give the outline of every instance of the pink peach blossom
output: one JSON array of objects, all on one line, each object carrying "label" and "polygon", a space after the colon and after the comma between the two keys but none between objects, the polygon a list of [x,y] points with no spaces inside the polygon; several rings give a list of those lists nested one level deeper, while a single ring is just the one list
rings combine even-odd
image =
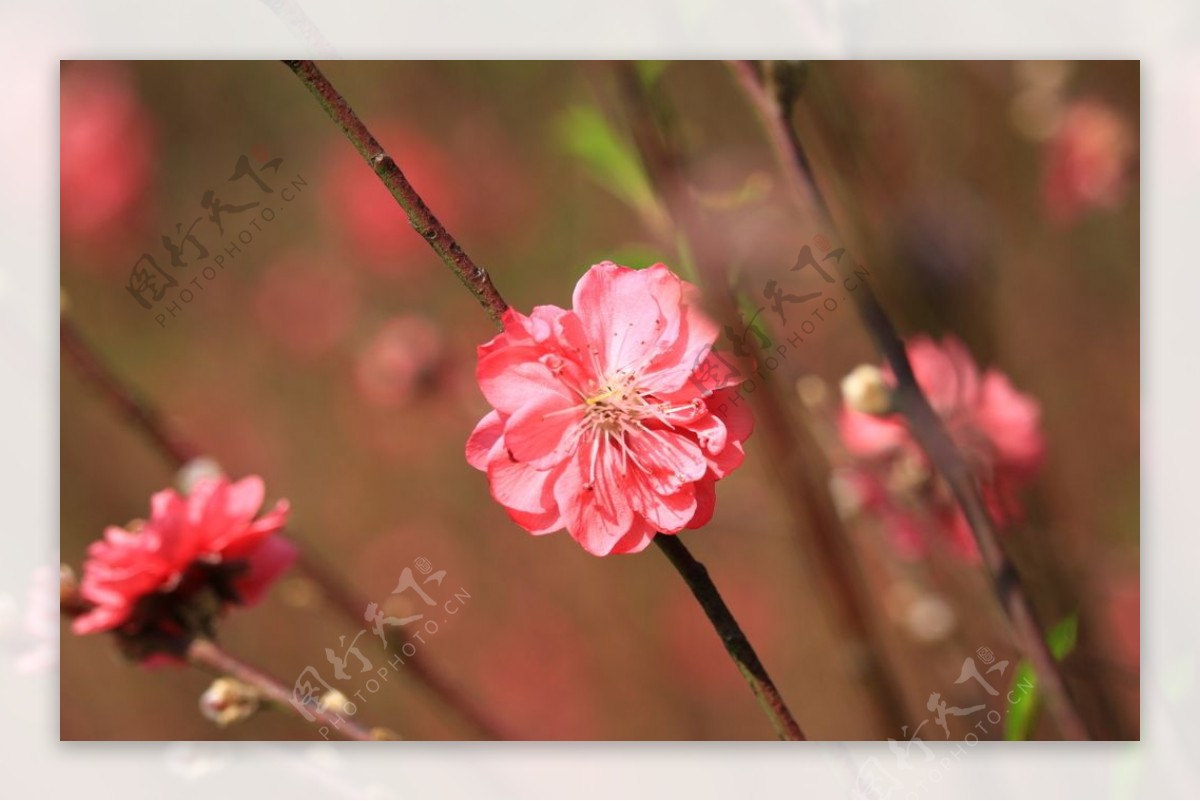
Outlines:
[{"label": "pink peach blossom", "polygon": [[132,637],[153,633],[183,634],[187,628],[182,622],[186,608],[207,590],[213,592],[222,609],[232,604],[250,605],[260,601],[269,587],[296,558],[296,548],[279,534],[290,512],[287,501],[279,501],[272,510],[258,518],[264,497],[264,484],[258,476],[250,476],[233,483],[224,478],[201,478],[186,497],[169,488],[151,496],[151,520],[125,528],[107,527],[103,539],[90,545],[79,592],[92,608],[74,621],[73,628],[78,635],[116,629]]},{"label": "pink peach blossom", "polygon": [[1049,215],[1057,222],[1070,223],[1089,210],[1116,208],[1130,187],[1137,151],[1134,135],[1126,121],[1110,106],[1097,100],[1078,100],[1064,111],[1055,132],[1046,149],[1043,183],[1043,196]]},{"label": "pink peach blossom", "polygon": [[[945,337],[940,344],[925,336],[910,339],[906,349],[917,381],[973,471],[991,513],[1002,526],[1022,517],[1016,491],[1029,483],[1043,461],[1045,443],[1040,427],[1040,407],[1036,400],[1017,391],[1006,376],[992,368],[981,373],[964,344],[952,337]],[[965,555],[977,555],[971,531],[946,487],[932,480],[932,469],[900,414],[877,416],[857,411],[844,404],[839,417],[840,438],[857,463],[844,475],[862,505],[883,519],[903,553],[916,556],[924,552],[924,531],[932,527],[941,531],[955,549]],[[894,373],[884,368],[885,381],[894,386]]]},{"label": "pink peach blossom", "polygon": [[712,380],[717,326],[700,311],[698,291],[660,264],[638,271],[606,261],[589,269],[575,286],[572,311],[552,306],[536,306],[528,317],[511,309],[503,315],[504,332],[478,348],[477,381],[492,410],[480,421],[466,445],[468,463],[487,473],[492,493],[516,523],[535,535],[565,529],[587,551],[597,556],[642,551],[657,532],[668,534],[702,526],[711,518],[715,505],[715,483],[741,465],[753,421],[746,402],[730,389],[733,379]]}]

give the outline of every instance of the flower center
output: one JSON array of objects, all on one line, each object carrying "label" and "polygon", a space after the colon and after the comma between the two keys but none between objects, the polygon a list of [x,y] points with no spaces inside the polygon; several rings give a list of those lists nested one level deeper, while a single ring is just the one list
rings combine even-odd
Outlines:
[{"label": "flower center", "polygon": [[610,380],[595,393],[585,399],[585,427],[609,434],[616,434],[625,430],[628,424],[635,422],[650,412],[650,406],[635,386],[636,376],[631,373],[618,376]]}]

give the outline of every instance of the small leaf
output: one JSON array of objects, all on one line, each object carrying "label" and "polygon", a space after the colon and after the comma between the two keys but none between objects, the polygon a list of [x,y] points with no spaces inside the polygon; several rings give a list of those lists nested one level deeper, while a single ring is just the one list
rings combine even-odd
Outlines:
[{"label": "small leaf", "polygon": [[[1041,697],[1037,687],[1037,677],[1030,663],[1023,658],[1018,664],[1013,679],[1014,692],[1027,687],[1025,692],[1019,693],[1015,701],[1010,703],[1005,724],[1005,739],[1012,741],[1029,740],[1041,706]],[[1045,636],[1049,650],[1056,661],[1061,661],[1073,651],[1077,644],[1078,630],[1078,613],[1072,613],[1050,629]]]},{"label": "small leaf", "polygon": [[627,143],[621,140],[598,110],[589,106],[576,106],[566,110],[557,122],[557,135],[564,150],[580,160],[598,183],[613,194],[639,211],[656,213],[657,207],[653,193],[638,158]]}]

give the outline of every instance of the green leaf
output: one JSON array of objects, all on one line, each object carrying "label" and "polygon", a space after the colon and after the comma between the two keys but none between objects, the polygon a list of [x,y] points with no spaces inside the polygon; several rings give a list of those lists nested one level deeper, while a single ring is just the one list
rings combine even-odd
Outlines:
[{"label": "green leaf", "polygon": [[1074,650],[1077,643],[1078,629],[1078,615],[1073,613],[1049,630],[1046,636],[1048,646],[1052,654],[1057,661],[1061,661]]},{"label": "green leaf", "polygon": [[576,106],[566,110],[557,121],[557,133],[559,141],[564,150],[578,159],[587,167],[594,180],[611,193],[641,212],[657,213],[657,205],[640,161],[630,146],[618,136],[601,113],[591,106]]},{"label": "green leaf", "polygon": [[[1012,693],[1017,695],[1016,700],[1010,703],[1005,723],[1005,739],[1011,741],[1025,741],[1031,736],[1041,705],[1041,697],[1037,687],[1037,675],[1028,660],[1022,659],[1014,672]],[[1078,613],[1072,613],[1050,629],[1045,636],[1049,650],[1056,661],[1063,661],[1077,646],[1078,629]]]}]

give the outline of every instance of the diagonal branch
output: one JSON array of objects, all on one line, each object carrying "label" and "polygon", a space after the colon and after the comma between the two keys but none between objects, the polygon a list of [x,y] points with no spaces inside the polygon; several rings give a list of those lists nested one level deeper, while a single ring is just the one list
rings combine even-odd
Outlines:
[{"label": "diagonal branch", "polygon": [[388,155],[351,107],[312,61],[283,61],[305,85],[374,171],[404,211],[411,225],[471,292],[498,325],[507,306],[484,269],[475,264],[432,212],[392,157]]},{"label": "diagonal branch", "polygon": [[[152,641],[156,653],[167,653],[217,677],[227,676],[253,688],[260,698],[279,708],[299,713],[292,694],[280,681],[234,656],[209,639],[202,637],[174,638],[160,637]],[[320,721],[327,731],[335,731],[347,739],[362,741],[399,739],[391,730],[379,727],[368,730],[341,716],[328,711],[323,704],[306,701],[304,706],[311,720]],[[62,587],[60,591],[60,609],[63,617],[72,620],[89,610],[90,605],[79,593],[77,587]]]},{"label": "diagonal branch", "polygon": [[[286,65],[300,78],[375,171],[404,210],[413,226],[476,297],[499,327],[503,327],[501,317],[508,306],[492,283],[486,271],[472,262],[455,240],[437,220],[391,157],[387,155],[347,102],[311,61],[286,61]],[[772,699],[762,705],[783,739],[804,739],[790,713],[703,567],[693,559],[680,539],[674,536],[658,534],[654,540],[666,553],[708,615],[730,656],[743,674],[757,699]]]},{"label": "diagonal branch", "polygon": [[[783,497],[798,525],[808,522],[806,534],[812,538],[816,558],[830,590],[835,614],[848,631],[854,644],[861,649],[863,685],[873,698],[878,713],[891,729],[898,729],[908,722],[901,687],[885,664],[881,632],[864,595],[865,579],[849,545],[827,489],[828,469],[810,430],[804,425],[795,426],[775,391],[755,392],[752,401],[770,435],[766,439]],[[726,248],[698,207],[687,177],[680,148],[663,118],[670,116],[661,102],[652,102],[635,70],[628,63],[619,63],[616,76],[627,111],[633,141],[673,223],[690,244],[708,297],[722,319],[736,322],[740,317],[734,293],[727,288],[724,271]]]},{"label": "diagonal branch", "polygon": [[[1015,567],[1002,548],[995,525],[988,512],[971,471],[917,383],[903,343],[887,314],[865,282],[855,294],[863,321],[897,378],[896,410],[906,418],[914,437],[951,489],[970,526],[998,598],[1017,635],[1019,646],[1035,668],[1041,689],[1065,739],[1089,739],[1088,731],[1075,707],[1058,665],[1049,651],[1032,603]],[[832,225],[833,216],[815,178],[803,144],[791,118],[797,94],[794,65],[777,64],[773,73],[762,72],[750,62],[734,62],[731,66],[766,131],[782,169],[798,198],[808,198],[821,216]]]},{"label": "diagonal branch", "polygon": [[[61,348],[78,370],[114,408],[122,413],[135,428],[157,447],[166,460],[177,470],[205,452],[169,428],[161,412],[141,397],[96,354],[64,312],[60,321]],[[504,739],[501,729],[491,722],[486,714],[446,682],[424,659],[406,656],[406,664],[413,676],[449,708],[454,710],[479,733],[490,739]],[[350,620],[360,624],[369,601],[359,596],[338,577],[309,555],[305,549],[300,549],[296,564],[297,569],[316,585],[334,608]],[[388,636],[386,649],[394,655],[399,653],[399,646]]]},{"label": "diagonal branch", "polygon": [[796,722],[741,628],[722,598],[703,564],[696,560],[676,536],[658,534],[654,541],[680,573],[697,599],[733,660],[775,728],[780,740],[807,740]]}]

